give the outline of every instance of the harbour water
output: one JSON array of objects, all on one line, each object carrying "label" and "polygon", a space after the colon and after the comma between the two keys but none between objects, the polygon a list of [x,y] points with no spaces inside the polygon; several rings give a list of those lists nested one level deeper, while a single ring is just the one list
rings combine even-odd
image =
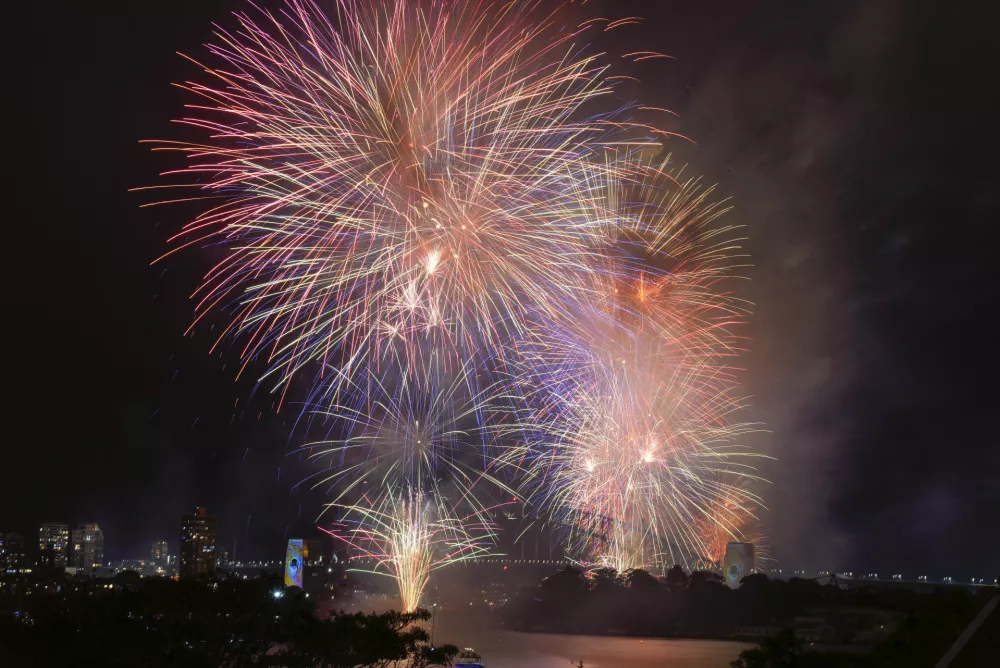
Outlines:
[{"label": "harbour water", "polygon": [[605,636],[590,636],[513,632],[500,629],[491,629],[474,616],[464,617],[459,612],[449,610],[435,615],[435,642],[474,648],[482,655],[487,668],[570,668],[570,664],[578,665],[581,660],[585,668],[729,668],[730,664],[747,645],[739,642],[707,640],[663,639]]},{"label": "harbour water", "polygon": [[[663,639],[615,636],[597,636],[515,632],[497,628],[483,610],[457,606],[445,609],[436,608],[433,620],[422,624],[433,636],[435,644],[451,644],[461,648],[471,647],[481,654],[487,668],[569,668],[582,662],[585,668],[728,668],[742,650],[753,646],[741,642],[693,639]],[[348,611],[379,612],[399,608],[399,600],[388,597],[362,595],[343,608]]]}]

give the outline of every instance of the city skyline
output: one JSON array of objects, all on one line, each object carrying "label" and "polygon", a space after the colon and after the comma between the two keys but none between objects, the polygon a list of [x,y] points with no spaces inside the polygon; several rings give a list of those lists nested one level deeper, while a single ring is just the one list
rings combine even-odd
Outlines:
[{"label": "city skyline", "polygon": [[[174,552],[169,551],[169,540],[152,541],[147,557],[139,557],[135,555],[105,560],[99,565],[126,570],[144,564],[167,572],[171,569],[187,578],[211,577],[219,565],[266,566],[279,570],[287,558],[287,541],[264,554],[241,558],[218,548],[214,528],[216,517],[209,515],[204,507],[196,507],[195,512],[179,517],[181,536]],[[725,558],[713,569],[721,573],[730,587],[736,587],[741,578],[752,572],[764,573],[774,578],[785,579],[797,577],[815,579],[835,575],[850,579],[918,584],[922,583],[966,587],[970,585],[996,585],[996,576],[987,570],[974,573],[931,572],[924,568],[904,572],[896,568],[869,568],[857,568],[848,564],[841,568],[819,569],[799,568],[766,560],[762,562],[755,554],[755,544],[731,542],[726,545]],[[533,550],[528,548],[531,538],[510,543],[511,535],[500,534],[500,540],[507,539],[512,551],[491,553],[472,559],[471,563],[576,565],[580,562],[563,555],[563,546],[550,536],[548,541],[534,540]],[[47,567],[42,539],[53,527],[60,529],[69,525],[58,522],[45,522],[40,527],[38,544],[18,532],[0,532],[0,567]],[[313,553],[324,554],[343,548],[343,544],[318,530],[302,540]],[[83,523],[73,530],[82,535],[93,528],[100,532],[103,550],[103,534],[97,523]],[[88,567],[74,564],[72,558],[66,565],[85,574],[97,568],[97,563]],[[5,545],[4,536],[15,536],[17,554],[12,555],[9,539]],[[180,571],[182,549],[190,562]],[[667,571],[663,568],[650,571],[661,576]]]}]

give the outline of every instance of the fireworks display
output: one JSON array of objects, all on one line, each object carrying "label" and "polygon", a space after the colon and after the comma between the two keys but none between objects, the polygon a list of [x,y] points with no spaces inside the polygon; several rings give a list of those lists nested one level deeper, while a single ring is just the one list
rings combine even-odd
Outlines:
[{"label": "fireworks display", "polygon": [[[280,13],[237,14],[235,30],[217,28],[205,81],[182,84],[198,100],[181,122],[202,141],[156,142],[156,149],[184,153],[189,166],[167,174],[188,190],[174,201],[204,201],[202,212],[173,239],[174,247],[221,246],[227,252],[195,293],[196,322],[220,312],[228,323],[214,345],[232,346],[245,365],[263,364],[263,386],[283,396],[298,382],[308,395],[302,419],[308,453],[319,465],[309,484],[326,490],[340,525],[333,534],[353,547],[358,558],[396,579],[405,610],[416,608],[432,569],[488,551],[494,492],[522,492],[535,511],[565,528],[569,549],[582,558],[624,570],[689,562],[712,554],[712,525],[734,536],[759,505],[752,456],[738,440],[754,428],[741,417],[746,405],[739,391],[740,326],[750,311],[729,285],[743,261],[737,229],[718,223],[725,206],[660,154],[668,133],[634,119],[640,106],[619,101],[609,57],[585,51],[586,34],[629,24],[596,18],[574,26],[533,0],[505,3],[419,0],[337,1],[328,12],[308,0],[288,0]],[[643,51],[627,54],[633,61],[659,55]]]},{"label": "fireworks display", "polygon": [[351,560],[369,565],[358,569],[381,575],[388,575],[396,581],[404,613],[416,610],[432,572],[442,566],[488,554],[488,543],[481,538],[490,532],[490,527],[481,524],[477,514],[466,517],[456,516],[448,509],[435,504],[434,496],[417,489],[397,490],[391,488],[380,503],[372,503],[367,498],[358,504],[340,507],[350,519],[326,532],[347,545],[354,553]]},{"label": "fireworks display", "polygon": [[[732,420],[743,406],[725,387],[715,387],[706,382],[710,371],[690,360],[685,365],[664,363],[662,355],[632,340],[627,346],[572,346],[562,354],[574,356],[550,368],[538,357],[525,359],[526,390],[519,419],[499,428],[499,439],[522,437],[518,445],[509,447],[502,458],[516,469],[525,495],[554,515],[568,528],[569,542],[577,552],[622,572],[643,566],[680,564],[693,565],[706,548],[699,528],[726,507],[750,508],[761,501],[747,489],[755,478],[751,454],[737,440],[754,426]],[[539,351],[551,361],[557,346],[548,341]],[[738,479],[741,484],[722,482],[726,478]]]},{"label": "fireworks display", "polygon": [[[758,564],[769,560],[768,543],[760,528],[760,521],[756,514],[759,501],[754,496],[745,494],[731,494],[721,502],[711,507],[711,512],[698,520],[696,528],[705,551],[698,565],[708,568],[720,568],[725,557],[726,545],[730,542],[739,542],[752,543],[754,547],[754,558]],[[741,496],[748,496],[745,501],[741,500]]]},{"label": "fireworks display", "polygon": [[500,354],[538,318],[573,312],[573,301],[586,292],[607,221],[590,219],[592,174],[607,169],[622,124],[579,110],[611,92],[594,58],[576,55],[572,33],[560,32],[534,2],[501,4],[399,0],[368,4],[341,0],[332,16],[305,0],[290,0],[281,16],[264,15],[259,24],[241,14],[239,32],[216,31],[219,42],[209,49],[225,66],[208,70],[216,85],[184,84],[201,99],[196,116],[180,121],[210,134],[210,143],[158,143],[157,149],[184,152],[192,164],[180,172],[211,206],[180,232],[177,245],[224,244],[231,254],[212,269],[196,295],[198,318],[220,307],[233,315],[222,337],[237,338],[244,360],[266,360],[271,387],[283,387],[311,362],[318,370],[316,386],[335,396],[343,379],[387,363],[413,367],[415,378],[424,375],[420,362],[427,351],[455,361],[484,346]]},{"label": "fireworks display", "polygon": [[566,527],[569,543],[577,553],[620,571],[645,566],[696,565],[707,551],[705,524],[731,527],[724,509],[739,509],[752,514],[762,501],[752,490],[758,482],[752,453],[740,441],[756,427],[743,419],[745,400],[739,391],[737,362],[742,343],[736,332],[749,307],[726,290],[732,270],[744,262],[734,230],[716,223],[724,209],[710,200],[711,190],[668,170],[668,162],[637,162],[624,182],[609,179],[603,186],[603,219],[614,221],[613,238],[595,275],[591,297],[577,304],[577,319],[549,327],[521,346],[522,353],[508,383],[520,409],[494,429],[498,439],[509,444],[501,459],[515,470],[524,494]]}]

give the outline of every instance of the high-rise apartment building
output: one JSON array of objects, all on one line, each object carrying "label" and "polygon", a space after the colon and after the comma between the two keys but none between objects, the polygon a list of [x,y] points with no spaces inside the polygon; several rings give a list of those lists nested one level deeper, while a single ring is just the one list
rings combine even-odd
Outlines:
[{"label": "high-rise apartment building", "polygon": [[85,571],[89,571],[104,565],[104,534],[97,523],[86,523],[80,525],[72,531],[72,565]]},{"label": "high-rise apartment building", "polygon": [[24,568],[27,565],[24,541],[24,537],[16,532],[7,532],[0,534],[0,568],[9,571],[17,571]]},{"label": "high-rise apartment building", "polygon": [[68,565],[70,536],[69,526],[63,523],[55,522],[46,522],[39,527],[39,543],[40,561],[61,569]]},{"label": "high-rise apartment building", "polygon": [[157,541],[152,543],[150,559],[156,567],[165,569],[169,565],[168,548],[168,543],[165,541]]},{"label": "high-rise apartment building", "polygon": [[206,508],[198,507],[194,514],[182,516],[182,536],[181,534],[179,573],[181,578],[191,578],[214,575],[216,563],[215,555],[216,543],[216,517],[207,515]]}]

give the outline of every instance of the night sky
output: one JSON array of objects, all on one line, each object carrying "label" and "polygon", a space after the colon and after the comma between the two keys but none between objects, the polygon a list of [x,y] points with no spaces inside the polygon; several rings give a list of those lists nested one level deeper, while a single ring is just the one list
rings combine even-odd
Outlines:
[{"label": "night sky", "polygon": [[[957,3],[869,0],[862,2],[598,2],[589,15],[646,17],[627,38],[675,57],[642,70],[644,101],[680,112],[677,128],[695,142],[672,145],[676,160],[707,176],[736,206],[729,219],[747,226],[753,260],[744,294],[756,304],[746,384],[753,398],[753,417],[768,426],[753,445],[769,455],[766,526],[781,567],[986,576],[1000,569],[1000,455],[995,428],[997,367],[992,319],[998,307],[994,230],[1000,212],[992,58],[986,21],[962,12]],[[98,521],[105,530],[107,558],[145,557],[151,540],[166,538],[176,551],[180,515],[201,504],[220,517],[220,542],[242,558],[279,558],[285,538],[310,530],[322,497],[292,487],[310,470],[293,454],[289,426],[295,407],[276,415],[266,394],[247,402],[252,385],[235,382],[234,354],[209,355],[210,331],[183,338],[193,308],[188,296],[212,261],[211,252],[190,252],[150,267],[190,212],[182,207],[138,208],[150,198],[127,189],[157,183],[157,173],[178,164],[138,143],[141,139],[189,137],[171,123],[189,98],[169,84],[200,76],[176,51],[202,58],[213,20],[227,25],[240,0],[123,3],[33,3],[35,13],[9,18],[4,105],[19,117],[5,126],[7,163],[4,271],[3,473],[0,477],[0,528],[33,536],[41,520]]]}]

